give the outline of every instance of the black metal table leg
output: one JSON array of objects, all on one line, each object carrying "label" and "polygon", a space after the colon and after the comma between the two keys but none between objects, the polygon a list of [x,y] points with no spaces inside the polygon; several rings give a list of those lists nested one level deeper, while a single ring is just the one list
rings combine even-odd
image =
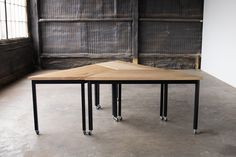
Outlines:
[{"label": "black metal table leg", "polygon": [[93,117],[92,108],[92,86],[91,82],[88,82],[88,113],[89,127],[89,132],[88,130],[87,134],[90,135],[92,134],[93,126],[93,119],[92,115]]},{"label": "black metal table leg", "polygon": [[118,121],[121,121],[122,120],[121,111],[121,101],[122,97],[122,93],[121,89],[122,91],[122,86],[120,82],[118,85],[118,89],[117,87],[118,91],[118,118],[117,116]]},{"label": "black metal table leg", "polygon": [[168,84],[164,84],[164,120],[167,121],[167,114],[168,100]]},{"label": "black metal table leg", "polygon": [[199,93],[200,85],[200,81],[197,81],[195,85],[195,95],[194,110],[194,120],[193,118],[194,123],[193,124],[194,134],[197,134],[198,124],[198,117],[199,103]]},{"label": "black metal table leg", "polygon": [[113,119],[117,121],[117,84],[113,83],[115,84],[112,84],[112,111]]},{"label": "black metal table leg", "polygon": [[161,84],[160,98],[160,119],[163,120],[164,119],[163,116],[163,103],[164,89],[163,84]]},{"label": "black metal table leg", "polygon": [[32,81],[32,92],[33,104],[33,108],[34,122],[34,126],[36,134],[39,135],[38,119],[37,104],[36,88],[36,84],[35,81]]},{"label": "black metal table leg", "polygon": [[82,112],[82,129],[84,134],[86,134],[86,115],[85,100],[85,88],[84,83],[81,83],[81,98]]},{"label": "black metal table leg", "polygon": [[100,100],[100,85],[97,83],[95,83],[95,105],[97,110],[101,109]]}]

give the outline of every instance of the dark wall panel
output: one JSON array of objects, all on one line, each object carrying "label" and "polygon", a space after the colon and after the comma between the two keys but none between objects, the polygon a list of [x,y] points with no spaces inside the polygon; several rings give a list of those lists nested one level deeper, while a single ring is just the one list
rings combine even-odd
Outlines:
[{"label": "dark wall panel", "polygon": [[203,5],[203,0],[139,0],[139,15],[140,19],[139,26],[139,59],[140,63],[153,66],[160,67],[165,67],[178,69],[181,68],[199,68],[200,58],[201,53],[202,31]]},{"label": "dark wall panel", "polygon": [[113,54],[115,55],[120,53],[122,54],[131,55],[131,23],[127,22],[90,22],[68,23],[64,23],[52,22],[50,23],[46,23],[42,24],[42,49],[43,54],[54,55],[58,55],[85,54],[91,55],[96,54],[102,54],[104,53],[109,54]]},{"label": "dark wall panel", "polygon": [[100,57],[96,58],[84,57],[68,57],[64,58],[56,57],[43,57],[42,60],[42,68],[53,69],[65,69],[73,67],[77,67],[87,65],[94,64],[100,62],[106,62],[109,58],[110,62],[112,60],[117,60],[117,59],[125,61],[132,61],[132,60],[128,58],[124,58],[123,56],[121,57],[115,57],[117,58],[111,57],[103,57],[105,58]]},{"label": "dark wall panel", "polygon": [[44,68],[66,68],[83,65],[94,62],[105,61],[116,59],[127,60],[139,60],[139,63],[160,67],[179,68],[197,68],[200,61],[201,52],[203,5],[203,0],[68,0],[41,0],[36,3],[36,0],[33,0],[32,7],[39,10],[38,16],[32,11],[32,15],[34,20],[32,26],[40,26],[35,28],[33,38],[36,42],[35,46],[39,46],[37,49],[39,53],[39,60]]},{"label": "dark wall panel", "polygon": [[140,0],[139,3],[140,9],[139,7],[140,13],[140,17],[150,17],[169,18],[202,18],[203,16],[203,0]]},{"label": "dark wall panel", "polygon": [[6,84],[19,78],[33,70],[33,55],[34,49],[33,51],[32,41],[28,40],[23,40],[21,41],[13,42],[6,44],[0,44],[0,87],[1,87]]},{"label": "dark wall panel", "polygon": [[199,54],[201,49],[202,26],[202,24],[201,23],[183,22],[140,22],[139,39],[139,53],[142,54],[146,54],[150,53],[155,54]]},{"label": "dark wall panel", "polygon": [[192,56],[164,56],[166,55],[161,56],[157,55],[158,56],[151,55],[153,56],[144,56],[140,57],[140,63],[151,66],[162,68],[180,69],[194,69],[196,66],[196,57]]},{"label": "dark wall panel", "polygon": [[40,17],[43,18],[63,18],[67,19],[72,18],[99,18],[118,17],[131,17],[131,1],[129,0],[115,0],[117,1],[111,0],[69,0],[71,1],[65,0],[42,0],[40,3],[40,10],[41,14]]}]

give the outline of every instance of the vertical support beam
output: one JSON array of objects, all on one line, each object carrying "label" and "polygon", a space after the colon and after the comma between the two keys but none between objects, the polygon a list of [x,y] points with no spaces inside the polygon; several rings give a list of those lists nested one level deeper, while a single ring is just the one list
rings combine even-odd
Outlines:
[{"label": "vertical support beam", "polygon": [[114,17],[117,17],[117,0],[114,0]]},{"label": "vertical support beam", "polygon": [[160,98],[160,119],[163,120],[163,102],[164,92],[164,88],[162,83],[161,85]]},{"label": "vertical support beam", "polygon": [[195,61],[195,68],[196,70],[200,69],[200,54],[196,56]]},{"label": "vertical support beam", "polygon": [[197,134],[198,124],[198,117],[199,103],[199,97],[200,85],[200,81],[198,80],[195,84],[195,96],[194,107],[194,111],[193,124],[194,134]]},{"label": "vertical support beam", "polygon": [[132,25],[132,49],[133,63],[139,64],[138,63],[138,27],[139,23],[138,25],[139,17],[139,11],[138,0],[132,0],[132,20],[133,18]]},{"label": "vertical support beam", "polygon": [[92,114],[93,116],[92,109],[92,86],[91,82],[88,82],[88,114],[89,126],[89,130],[88,135],[91,135],[93,128],[93,118]]},{"label": "vertical support beam", "polygon": [[164,120],[167,121],[167,115],[168,101],[168,84],[166,84],[168,83],[164,84]]},{"label": "vertical support beam", "polygon": [[31,3],[33,3],[29,0],[26,0],[26,4],[27,12],[26,10],[27,14],[27,18],[26,16],[27,20],[27,22],[28,32],[27,32],[29,36],[29,38],[33,39],[32,38],[33,34],[32,36],[32,29],[31,25],[32,21],[31,16]]},{"label": "vertical support beam", "polygon": [[6,39],[10,38],[8,36],[8,27],[7,18],[8,20],[7,11],[7,7],[6,0],[4,0],[5,14],[5,20],[6,34]]},{"label": "vertical support beam", "polygon": [[33,104],[33,108],[34,122],[34,126],[36,134],[39,135],[38,119],[37,104],[36,88],[36,84],[35,81],[32,80],[32,92]]},{"label": "vertical support beam", "polygon": [[85,88],[84,83],[81,83],[81,97],[82,111],[82,129],[84,134],[86,134],[86,115],[85,100]]},{"label": "vertical support beam", "polygon": [[42,53],[42,47],[41,34],[41,30],[39,21],[40,19],[40,13],[41,15],[40,10],[40,0],[36,0],[37,18],[36,16],[38,29],[37,31],[38,35],[38,47],[37,56],[37,60],[39,68],[41,68],[41,61],[40,57]]}]

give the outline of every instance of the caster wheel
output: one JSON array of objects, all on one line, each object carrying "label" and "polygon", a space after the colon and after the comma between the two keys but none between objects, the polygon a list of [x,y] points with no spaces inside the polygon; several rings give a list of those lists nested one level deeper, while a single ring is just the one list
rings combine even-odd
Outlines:
[{"label": "caster wheel", "polygon": [[168,121],[167,117],[164,117],[164,121]]},{"label": "caster wheel", "polygon": [[118,122],[123,120],[124,119],[120,116],[118,116],[117,119]]},{"label": "caster wheel", "polygon": [[92,135],[92,131],[90,131],[92,130],[88,131],[88,135],[91,136]]},{"label": "caster wheel", "polygon": [[100,110],[101,108],[100,104],[99,106],[98,104],[96,107],[97,110]]},{"label": "caster wheel", "polygon": [[114,119],[117,123],[118,122],[118,118],[113,116],[113,121]]},{"label": "caster wheel", "polygon": [[39,135],[39,130],[35,130],[36,134]]},{"label": "caster wheel", "polygon": [[83,131],[84,135],[88,135],[91,136],[92,135],[92,131]]},{"label": "caster wheel", "polygon": [[164,120],[165,119],[161,116],[160,115],[160,120]]},{"label": "caster wheel", "polygon": [[198,133],[196,129],[194,129],[194,135],[197,135]]}]

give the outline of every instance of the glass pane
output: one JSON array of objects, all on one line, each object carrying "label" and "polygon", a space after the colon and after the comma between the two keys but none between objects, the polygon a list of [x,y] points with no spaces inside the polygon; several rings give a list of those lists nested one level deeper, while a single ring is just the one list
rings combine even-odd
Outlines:
[{"label": "glass pane", "polygon": [[6,39],[6,31],[5,16],[5,8],[4,1],[2,0],[0,0],[0,41],[2,39]]},{"label": "glass pane", "polygon": [[27,17],[26,2],[26,0],[7,0],[7,15],[8,33],[8,37],[9,39],[14,38],[28,37]]}]

